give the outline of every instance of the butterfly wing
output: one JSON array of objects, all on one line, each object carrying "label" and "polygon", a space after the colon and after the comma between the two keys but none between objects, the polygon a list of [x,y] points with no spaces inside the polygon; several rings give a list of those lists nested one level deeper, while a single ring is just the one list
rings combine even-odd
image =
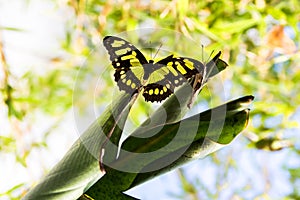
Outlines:
[{"label": "butterfly wing", "polygon": [[[161,82],[147,84],[144,88],[143,95],[146,101],[155,102],[155,101],[160,102],[164,100],[172,94],[174,90],[174,86],[173,86],[169,83],[163,82],[165,81],[159,81]],[[169,85],[169,88],[166,86]]]},{"label": "butterfly wing", "polygon": [[202,74],[203,78],[204,69],[204,65],[200,62],[196,60],[191,58],[179,57],[175,57],[172,55],[161,60],[154,64],[156,70],[151,74],[149,78],[148,83],[144,88],[143,95],[146,101],[150,101],[152,102],[157,101],[161,101],[165,99],[173,93],[175,88],[181,85],[196,74]]},{"label": "butterfly wing", "polygon": [[113,36],[106,36],[103,40],[104,46],[108,52],[111,61],[113,66],[116,70],[114,76],[118,86],[120,90],[123,90],[131,94],[135,93],[142,85],[141,81],[144,72],[143,69],[143,65],[148,63],[147,59],[144,56],[134,45],[121,38]]},{"label": "butterfly wing", "polygon": [[210,77],[214,76],[215,75],[220,71],[221,71],[227,67],[229,65],[226,62],[219,58],[221,54],[221,51],[219,51],[213,58],[212,60],[211,60],[206,64],[207,68],[207,78]]}]

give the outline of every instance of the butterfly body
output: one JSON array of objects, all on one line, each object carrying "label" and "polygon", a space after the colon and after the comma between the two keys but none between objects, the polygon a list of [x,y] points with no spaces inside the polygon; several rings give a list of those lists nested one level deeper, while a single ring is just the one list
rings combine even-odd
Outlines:
[{"label": "butterfly body", "polygon": [[159,66],[155,64],[154,65],[154,60],[149,60],[149,63],[145,64],[143,64],[144,71],[143,80],[146,80],[144,81],[148,80],[148,79],[152,72],[159,69]]},{"label": "butterfly body", "polygon": [[115,70],[114,77],[119,89],[131,94],[132,95],[137,92],[142,86],[143,90],[143,95],[146,101],[154,102],[155,101],[159,102],[165,99],[173,93],[175,88],[186,82],[190,78],[197,74],[203,75],[205,66],[200,62],[192,58],[176,57],[174,55],[170,55],[156,62],[152,60],[147,60],[143,54],[132,44],[121,38],[113,36],[106,36],[103,40],[104,46],[110,55],[110,59]]}]

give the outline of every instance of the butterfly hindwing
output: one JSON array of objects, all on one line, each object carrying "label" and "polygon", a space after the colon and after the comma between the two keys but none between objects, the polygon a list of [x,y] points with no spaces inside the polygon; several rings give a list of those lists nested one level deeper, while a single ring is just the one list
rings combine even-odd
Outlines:
[{"label": "butterfly hindwing", "polygon": [[120,68],[116,69],[114,76],[118,86],[121,89],[119,90],[123,90],[131,94],[133,94],[138,91],[136,90],[142,86],[141,82],[134,74],[130,69],[131,68]]},{"label": "butterfly hindwing", "polygon": [[151,83],[144,86],[144,90],[143,95],[146,101],[154,102],[155,101],[159,102],[165,99],[171,95],[174,91],[174,87],[169,83],[159,82],[155,83]]}]

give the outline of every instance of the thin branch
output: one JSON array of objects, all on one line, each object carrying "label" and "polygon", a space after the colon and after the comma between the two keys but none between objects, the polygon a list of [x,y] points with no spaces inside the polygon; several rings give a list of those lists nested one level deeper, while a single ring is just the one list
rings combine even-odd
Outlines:
[{"label": "thin branch", "polygon": [[1,31],[0,32],[0,57],[1,69],[3,72],[3,80],[1,80],[2,84],[1,83],[1,88],[5,89],[8,85],[8,75],[9,75],[7,62],[6,61],[6,57],[5,57],[3,41]]}]

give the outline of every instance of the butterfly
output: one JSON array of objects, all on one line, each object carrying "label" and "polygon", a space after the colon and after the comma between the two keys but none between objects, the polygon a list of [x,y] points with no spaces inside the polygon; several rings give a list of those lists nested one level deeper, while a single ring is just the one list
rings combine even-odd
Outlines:
[{"label": "butterfly", "polygon": [[203,79],[203,75],[205,72],[205,65],[202,63],[194,59],[185,57],[177,57],[173,55],[170,55],[156,62],[152,60],[147,60],[143,54],[131,43],[121,38],[114,36],[106,36],[103,40],[103,44],[107,51],[110,57],[110,59],[115,70],[114,78],[120,90],[122,90],[132,95],[138,92],[138,90],[142,88],[143,90],[142,94],[146,101],[155,102],[155,101],[160,102],[164,100],[172,94],[173,94],[175,88],[181,85],[196,74],[200,75],[200,83]]}]

